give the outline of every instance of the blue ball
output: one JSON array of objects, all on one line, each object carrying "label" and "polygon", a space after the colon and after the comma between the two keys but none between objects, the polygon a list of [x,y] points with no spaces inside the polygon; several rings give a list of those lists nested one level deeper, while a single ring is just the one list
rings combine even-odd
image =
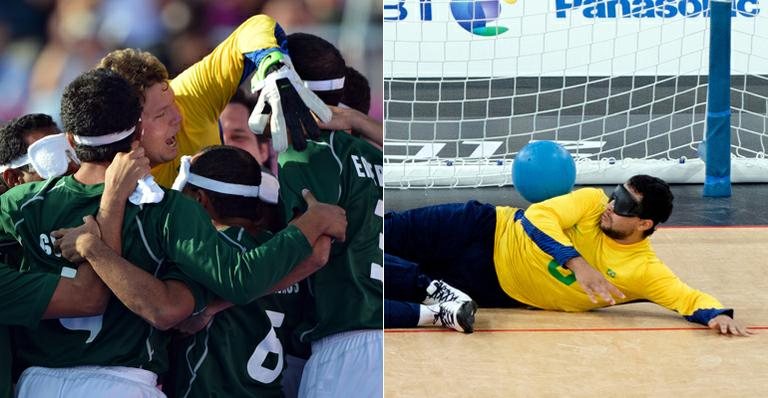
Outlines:
[{"label": "blue ball", "polygon": [[551,141],[536,141],[528,144],[521,149],[514,160],[512,177],[515,188],[523,197],[530,202],[535,203],[570,192],[573,188],[576,176],[575,162],[569,152],[561,145]]}]

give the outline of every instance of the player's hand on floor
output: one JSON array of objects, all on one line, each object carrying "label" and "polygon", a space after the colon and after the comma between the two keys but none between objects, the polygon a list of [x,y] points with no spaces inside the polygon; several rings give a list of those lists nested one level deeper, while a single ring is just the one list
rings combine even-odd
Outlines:
[{"label": "player's hand on floor", "polygon": [[721,314],[715,317],[708,322],[708,327],[717,331],[721,334],[726,335],[749,336],[753,334],[745,325],[729,316]]},{"label": "player's hand on floor", "polygon": [[54,245],[68,261],[75,263],[85,261],[82,256],[82,252],[84,240],[80,239],[80,247],[77,246],[79,237],[81,238],[88,233],[99,239],[101,238],[101,232],[98,224],[93,216],[88,216],[83,218],[84,224],[78,227],[72,228],[64,228],[52,232],[51,235],[55,240]]},{"label": "player's hand on floor", "polygon": [[138,181],[149,174],[151,170],[149,160],[145,155],[144,149],[140,146],[138,140],[131,145],[131,151],[126,153],[118,153],[112,162],[106,170],[105,179],[105,191],[114,192],[121,199],[127,199],[135,189]]},{"label": "player's hand on floor", "polygon": [[611,305],[616,303],[615,298],[625,298],[624,294],[607,280],[600,272],[591,266],[581,257],[574,257],[565,264],[574,274],[581,287],[587,294],[593,303],[597,303],[598,296]]},{"label": "player's hand on floor", "polygon": [[308,206],[306,214],[312,213],[319,217],[324,226],[323,234],[330,236],[340,241],[344,241],[346,237],[347,220],[345,210],[341,207],[324,203],[318,202],[309,190],[303,189],[302,194]]}]

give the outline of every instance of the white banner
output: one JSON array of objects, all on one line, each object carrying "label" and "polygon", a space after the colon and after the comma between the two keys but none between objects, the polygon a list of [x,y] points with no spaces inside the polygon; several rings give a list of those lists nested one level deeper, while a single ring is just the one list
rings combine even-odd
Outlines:
[{"label": "white banner", "polygon": [[[384,75],[389,78],[440,77],[599,76],[678,75],[707,75],[710,0],[384,0]],[[732,15],[732,70],[734,74],[768,74],[768,16],[760,7],[759,0],[734,0]]]}]

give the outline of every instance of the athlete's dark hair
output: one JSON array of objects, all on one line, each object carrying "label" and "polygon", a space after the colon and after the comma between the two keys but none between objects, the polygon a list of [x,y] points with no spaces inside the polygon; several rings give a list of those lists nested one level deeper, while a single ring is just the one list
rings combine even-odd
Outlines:
[{"label": "athlete's dark hair", "polygon": [[59,132],[58,126],[48,114],[28,114],[23,116],[13,119],[7,124],[0,128],[0,164],[6,164],[26,153],[27,153],[28,146],[24,139],[26,134],[36,130],[47,130],[50,134],[55,134]]},{"label": "athlete's dark hair", "polygon": [[641,204],[642,211],[639,217],[643,219],[649,219],[653,221],[653,227],[644,232],[644,236],[650,236],[655,230],[657,225],[667,221],[671,214],[673,209],[673,203],[674,197],[668,184],[663,180],[659,178],[647,175],[635,175],[629,179],[628,184],[633,189],[642,196]]},{"label": "athlete's dark hair", "polygon": [[[190,172],[204,177],[223,182],[245,185],[261,185],[261,169],[255,158],[245,150],[231,146],[221,145],[208,147],[202,150],[200,156],[196,157],[190,168]],[[221,217],[241,217],[253,220],[259,220],[260,198],[246,197],[221,193],[202,188],[190,183],[187,185],[206,192],[212,206]]]},{"label": "athlete's dark hair", "polygon": [[351,67],[347,67],[346,70],[345,81],[341,103],[346,105],[365,114],[369,113],[371,102],[371,91],[368,79],[358,71]]},{"label": "athlete's dark hair", "polygon": [[[62,97],[61,108],[61,115],[65,132],[80,136],[91,137],[112,134],[135,127],[139,130],[138,124],[142,109],[138,94],[126,80],[114,71],[98,68],[84,73],[71,82],[65,89]],[[76,144],[75,148],[76,154],[82,162],[112,161],[116,153],[129,151],[136,132],[132,135],[112,144],[100,146],[87,146]]]},{"label": "athlete's dark hair", "polygon": [[[340,78],[346,76],[346,64],[339,50],[331,43],[315,35],[304,33],[295,33],[287,36],[287,48],[295,70],[302,80],[316,81]],[[343,94],[343,89],[338,90],[314,92],[328,105],[338,105]]]},{"label": "athlete's dark hair", "polygon": [[234,94],[229,101],[229,103],[238,104],[242,105],[250,112],[253,110],[256,104],[256,101],[246,95],[243,89],[238,88]]}]

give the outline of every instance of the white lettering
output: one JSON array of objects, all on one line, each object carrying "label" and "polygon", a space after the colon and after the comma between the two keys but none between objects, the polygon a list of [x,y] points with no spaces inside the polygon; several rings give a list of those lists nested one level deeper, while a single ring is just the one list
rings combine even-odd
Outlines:
[{"label": "white lettering", "polygon": [[351,155],[352,160],[354,165],[355,165],[355,169],[359,177],[365,177],[364,170],[362,165],[358,156],[354,155]]}]

